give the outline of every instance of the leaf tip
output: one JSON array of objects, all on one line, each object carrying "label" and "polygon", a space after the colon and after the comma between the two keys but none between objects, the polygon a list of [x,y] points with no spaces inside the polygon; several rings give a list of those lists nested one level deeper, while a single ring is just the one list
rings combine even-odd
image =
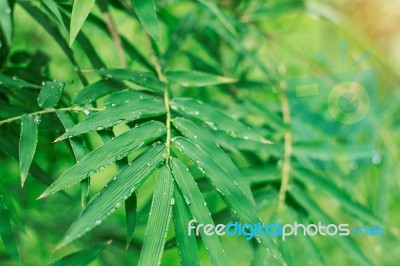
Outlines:
[{"label": "leaf tip", "polygon": [[59,137],[52,142],[53,143],[55,143],[61,141],[65,139],[64,135],[63,135]]}]

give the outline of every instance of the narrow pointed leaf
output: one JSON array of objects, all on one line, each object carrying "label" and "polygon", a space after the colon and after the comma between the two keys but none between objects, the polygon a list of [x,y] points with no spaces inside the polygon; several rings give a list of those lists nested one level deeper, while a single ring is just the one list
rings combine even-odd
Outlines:
[{"label": "narrow pointed leaf", "polygon": [[21,116],[21,132],[20,136],[19,157],[20,164],[21,182],[22,187],[27,177],[29,170],[33,160],[36,149],[38,138],[38,134],[37,123],[33,117],[29,115],[25,114]]},{"label": "narrow pointed leaf", "polygon": [[158,138],[165,134],[165,125],[160,122],[151,121],[131,129],[91,152],[80,160],[79,162],[70,168],[57,179],[40,197],[44,197],[54,193],[86,178],[90,174],[100,169],[101,167],[106,166],[119,159],[121,159],[133,151]]},{"label": "narrow pointed leaf", "polygon": [[222,11],[216,4],[214,1],[204,0],[198,0],[198,2],[205,6],[207,11],[208,11],[214,14],[224,27],[228,30],[233,34],[236,34],[236,32],[233,26],[232,27],[232,22],[229,21],[227,17]]},{"label": "narrow pointed leaf", "polygon": [[173,206],[173,218],[175,231],[176,241],[181,262],[181,265],[186,266],[195,266],[199,265],[198,250],[196,239],[194,234],[189,235],[186,229],[189,222],[192,218],[191,214],[180,190],[175,186],[174,193],[175,203]]},{"label": "narrow pointed leaf", "polygon": [[91,103],[99,98],[112,93],[113,92],[115,92],[120,89],[126,88],[126,85],[118,81],[112,80],[100,80],[96,82],[91,84],[80,91],[78,93],[75,97],[72,102],[75,104],[83,106]]},{"label": "narrow pointed leaf", "polygon": [[[78,64],[74,57],[73,53],[67,42],[63,37],[60,32],[56,24],[53,23],[44,12],[29,2],[20,1],[18,4],[25,9],[28,14],[38,23],[44,28],[47,32],[57,43],[63,51],[68,58],[71,63],[76,69],[80,69]],[[85,85],[88,83],[86,78],[82,74],[81,72],[78,72],[78,75],[82,83]],[[93,0],[88,0],[91,1]]]},{"label": "narrow pointed leaf", "polygon": [[119,171],[116,175],[100,192],[96,194],[70,228],[61,242],[57,247],[61,247],[71,242],[80,237],[93,228],[99,225],[121,205],[123,201],[127,200],[140,186],[161,164],[165,159],[166,152],[163,144],[151,147],[143,153],[131,163]]},{"label": "narrow pointed leaf", "polygon": [[187,119],[183,118],[177,118],[172,121],[174,125],[182,134],[182,135],[189,139],[193,142],[197,144],[208,154],[213,157],[215,161],[221,168],[224,171],[230,176],[232,180],[237,182],[241,189],[245,194],[248,199],[252,202],[253,206],[255,206],[254,200],[249,184],[245,180],[242,174],[229,157],[214,141],[214,136],[203,127],[199,126],[191,121]]},{"label": "narrow pointed leaf", "polygon": [[132,2],[133,7],[143,27],[146,31],[156,42],[160,47],[161,45],[161,38],[159,28],[157,15],[156,8],[154,1],[155,0],[131,0]]},{"label": "narrow pointed leaf", "polygon": [[[297,186],[293,186],[288,192],[295,200],[309,212],[312,216],[325,224],[336,224],[325,212],[323,212],[320,208],[312,199]],[[369,260],[365,256],[358,247],[352,240],[351,238],[347,237],[335,236],[337,237],[333,237],[337,242],[347,253],[350,256],[357,260],[362,265],[372,265]]]},{"label": "narrow pointed leaf", "polygon": [[41,90],[37,100],[39,106],[43,108],[52,108],[56,106],[57,105],[62,93],[65,84],[61,82],[47,81],[44,85]]},{"label": "narrow pointed leaf", "polygon": [[60,141],[70,137],[76,136],[85,133],[96,130],[98,131],[107,128],[114,126],[118,124],[125,123],[143,118],[148,118],[157,116],[161,115],[165,113],[165,107],[158,102],[150,101],[140,101],[128,104],[113,106],[107,108],[103,111],[94,114],[90,116],[83,121],[77,124],[68,131],[61,136],[55,141]]},{"label": "narrow pointed leaf", "polygon": [[24,88],[37,88],[40,87],[36,85],[16,77],[11,77],[0,73],[0,84],[7,87]]},{"label": "narrow pointed leaf", "polygon": [[[187,139],[180,137],[178,137],[173,140],[173,145],[183,154],[189,158],[195,163],[199,170],[203,172],[210,182],[223,197],[228,207],[231,208],[241,222],[252,224],[257,224],[260,220],[254,208],[251,203],[246,197],[235,181],[231,180],[229,176],[218,166],[214,160],[214,158],[205,153],[202,149]],[[263,245],[268,248],[272,256],[280,262],[283,262],[281,255],[275,246],[271,238],[266,236],[257,236]]]},{"label": "narrow pointed leaf", "polygon": [[153,94],[148,93],[141,91],[137,91],[130,89],[129,89],[127,90],[112,94],[105,102],[106,107],[107,106],[111,106],[123,104],[128,104],[134,102],[145,100],[153,101],[158,102],[163,105],[163,100],[160,96]]},{"label": "narrow pointed leaf", "polygon": [[240,122],[230,117],[209,105],[187,98],[175,98],[171,103],[171,108],[176,111],[190,118],[203,122],[207,125],[214,130],[221,130],[227,132],[231,137],[235,138],[239,138],[247,140],[251,140],[259,142],[266,144],[270,142]]},{"label": "narrow pointed leaf", "polygon": [[236,82],[236,80],[232,78],[221,76],[219,76],[207,73],[195,71],[168,71],[166,74],[167,79],[178,83],[182,86],[187,87],[202,87],[216,85]]},{"label": "narrow pointed leaf", "polygon": [[87,17],[91,11],[95,3],[95,0],[74,0],[72,12],[71,16],[70,31],[70,37],[69,44],[71,47],[75,39],[82,27]]},{"label": "narrow pointed leaf", "polygon": [[[83,138],[70,138],[69,141],[77,163],[86,156],[87,152],[86,144]],[[81,181],[81,204],[83,208],[86,204],[89,194],[90,181],[90,177],[87,177]],[[75,125],[75,123],[71,117],[67,112],[58,110],[56,112],[65,129],[68,130]]]},{"label": "narrow pointed leaf", "polygon": [[156,181],[150,213],[142,249],[138,265],[160,265],[165,243],[172,210],[173,200],[173,180],[168,166],[162,166],[159,170]]},{"label": "narrow pointed leaf", "polygon": [[128,81],[152,91],[157,92],[163,92],[165,85],[158,79],[156,75],[150,72],[137,71],[133,70],[125,69],[106,69],[104,70],[94,70],[91,72],[97,73],[108,78],[125,81]]},{"label": "narrow pointed leaf", "polygon": [[60,259],[49,264],[49,266],[64,266],[68,265],[81,266],[86,266],[88,265],[96,259],[100,254],[102,252],[108,247],[111,242],[112,241],[109,242],[104,244],[98,245],[81,250],[68,255]]},{"label": "narrow pointed leaf", "polygon": [[[214,224],[211,218],[210,213],[206,205],[206,203],[197,185],[186,166],[176,158],[171,158],[171,164],[173,175],[188,206],[193,217],[198,224]],[[219,237],[215,234],[209,236],[205,235],[204,231],[200,231],[205,246],[207,247],[207,251],[211,259],[212,265],[228,265],[227,259],[225,256],[223,248],[221,243]],[[192,231],[191,234],[195,234]]]},{"label": "narrow pointed leaf", "polygon": [[12,37],[13,33],[12,16],[12,11],[10,6],[8,0],[2,0],[4,1],[0,1],[0,29],[3,33],[5,37],[6,42],[8,46],[11,46]]},{"label": "narrow pointed leaf", "polygon": [[[5,138],[0,135],[0,145],[2,148],[0,151],[13,158],[17,161],[19,161],[19,147],[16,141],[11,140],[7,138]],[[35,179],[46,185],[50,185],[54,180],[48,176],[48,174],[34,161],[33,160],[30,171]]]},{"label": "narrow pointed leaf", "polygon": [[138,194],[134,193],[125,201],[125,211],[127,228],[126,243],[126,248],[128,248],[133,237],[134,232],[136,227],[137,211],[137,195]]},{"label": "narrow pointed leaf", "polygon": [[21,265],[21,262],[17,244],[15,236],[13,231],[11,225],[10,217],[8,211],[8,206],[5,205],[2,194],[0,194],[0,235],[3,243],[12,259],[16,265]]},{"label": "narrow pointed leaf", "polygon": [[63,32],[67,34],[68,32],[68,31],[65,25],[61,14],[56,3],[52,0],[43,0],[43,2],[46,6],[51,12],[54,16],[55,17],[55,21],[61,28]]}]

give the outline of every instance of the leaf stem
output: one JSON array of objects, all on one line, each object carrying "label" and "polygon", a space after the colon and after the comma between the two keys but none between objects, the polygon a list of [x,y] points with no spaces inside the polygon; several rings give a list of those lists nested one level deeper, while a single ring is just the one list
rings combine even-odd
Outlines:
[{"label": "leaf stem", "polygon": [[[289,101],[287,95],[287,85],[285,81],[280,81],[281,93],[281,105],[284,125],[286,126],[286,131],[284,135],[284,153],[282,170],[281,185],[279,193],[278,206],[278,213],[280,213],[284,210],[286,195],[289,185],[290,174],[291,168],[292,142],[292,133],[290,127],[291,119]],[[285,72],[283,67],[281,73]]]},{"label": "leaf stem", "polygon": [[[167,154],[166,155],[166,163],[168,163],[170,158],[170,154],[171,132],[171,119],[170,102],[169,93],[167,85],[165,85],[164,94],[164,100],[166,112],[166,134],[167,132],[166,140],[166,144],[165,142]],[[167,84],[167,80],[162,70],[162,68],[159,62],[152,47],[150,38],[149,38],[148,34],[146,34],[146,38],[150,49],[150,58],[153,64],[158,77],[160,81],[166,84]]]},{"label": "leaf stem", "polygon": [[[81,111],[85,110],[94,111],[102,111],[105,109],[103,108],[90,108],[84,107],[86,108],[80,107],[66,107],[68,108],[51,109],[47,109],[31,113],[28,114],[31,115],[39,115],[48,113],[52,113],[58,111],[58,110],[63,111]],[[21,116],[18,116],[10,118],[0,121],[0,126],[4,124],[14,122],[12,121],[20,120],[21,118]]]},{"label": "leaf stem", "polygon": [[126,67],[127,64],[126,61],[124,54],[123,46],[122,41],[118,33],[116,26],[112,17],[109,11],[107,9],[103,14],[104,19],[109,32],[114,40],[116,46],[117,52],[119,59],[120,62],[123,67]]}]

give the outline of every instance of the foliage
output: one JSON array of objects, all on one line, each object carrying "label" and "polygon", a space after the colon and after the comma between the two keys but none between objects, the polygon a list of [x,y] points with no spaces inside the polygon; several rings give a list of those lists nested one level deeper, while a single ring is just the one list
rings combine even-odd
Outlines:
[{"label": "foliage", "polygon": [[[336,147],[350,147],[349,143],[324,128],[329,122],[324,114],[310,119],[311,106],[304,106],[294,116],[285,77],[311,73],[298,65],[316,65],[317,73],[325,68],[304,54],[301,60],[286,59],[297,50],[275,40],[286,33],[282,25],[290,25],[299,15],[309,24],[307,3],[300,1],[222,1],[218,4],[214,1],[76,0],[6,1],[0,2],[0,152],[19,162],[22,188],[18,188],[11,159],[0,157],[6,163],[0,179],[0,232],[7,254],[0,253],[0,259],[17,265],[42,264],[57,260],[51,265],[85,265],[96,259],[106,264],[148,265],[169,264],[197,265],[210,261],[214,265],[247,264],[250,260],[231,251],[243,248],[253,258],[252,265],[275,264],[301,265],[296,260],[315,265],[327,264],[340,253],[341,262],[362,264],[385,263],[385,259],[370,254],[374,248],[350,237],[326,239],[301,237],[286,242],[263,235],[248,243],[242,239],[233,241],[224,237],[202,235],[198,238],[187,235],[187,223],[194,218],[198,223],[215,224],[237,221],[248,224],[290,221],[338,223],[344,220],[355,224],[384,225],[390,232],[392,224],[386,216],[390,207],[393,180],[390,173],[395,161],[390,143],[397,143],[392,122],[382,125],[385,140],[370,144],[377,147],[377,153],[350,151],[351,162],[342,161],[343,149],[333,158],[330,149],[314,150],[329,140]],[[292,130],[301,123],[314,138],[297,136]],[[37,255],[28,254],[36,242],[44,243]],[[379,183],[379,191],[362,185],[367,183]],[[394,109],[386,108],[381,113],[389,118]],[[382,182],[373,181],[382,170]],[[376,164],[361,164],[371,158]],[[115,256],[122,258],[120,263],[114,261]],[[56,244],[56,254],[50,253]],[[333,240],[342,248],[334,247]],[[83,208],[77,217],[79,205]]]}]

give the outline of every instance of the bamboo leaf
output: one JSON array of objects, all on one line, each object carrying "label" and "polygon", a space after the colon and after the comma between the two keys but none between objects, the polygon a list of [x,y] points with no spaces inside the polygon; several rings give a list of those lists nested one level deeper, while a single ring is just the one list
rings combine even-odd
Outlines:
[{"label": "bamboo leaf", "polygon": [[240,122],[230,117],[209,105],[187,98],[176,98],[171,101],[171,108],[175,111],[179,112],[185,116],[195,120],[203,122],[207,125],[214,130],[221,130],[227,132],[231,137],[260,142],[264,144],[270,143],[268,140],[256,133],[251,129],[246,126]]},{"label": "bamboo leaf", "polygon": [[168,166],[163,166],[159,169],[154,190],[153,198],[148,221],[146,232],[138,265],[160,265],[163,252],[169,224],[170,221],[173,202],[173,180]]},{"label": "bamboo leaf", "polygon": [[126,221],[127,227],[126,244],[126,248],[128,248],[133,237],[134,232],[136,227],[137,211],[137,195],[138,194],[134,193],[125,201],[125,207]]},{"label": "bamboo leaf", "polygon": [[197,1],[205,7],[207,8],[205,9],[213,14],[214,14],[224,27],[228,30],[233,34],[236,34],[235,28],[232,25],[228,18],[222,11],[215,3],[215,2],[207,0],[199,0]]},{"label": "bamboo leaf", "polygon": [[[81,138],[70,138],[69,141],[75,157],[75,159],[77,163],[82,159],[84,158],[88,151],[87,150],[85,141]],[[90,179],[88,176],[87,178],[82,180],[81,183],[81,204],[83,208],[86,204],[87,200],[89,196]],[[65,129],[68,130],[75,125],[75,123],[71,117],[69,116],[67,112],[58,110],[56,112]]]},{"label": "bamboo leaf", "polygon": [[229,77],[219,76],[207,73],[196,71],[167,71],[166,74],[167,79],[178,83],[182,86],[187,87],[202,87],[216,85],[236,82],[237,80]]},{"label": "bamboo leaf", "polygon": [[178,187],[174,187],[174,193],[175,203],[173,206],[173,217],[176,239],[181,265],[186,266],[195,266],[200,265],[198,255],[196,238],[194,234],[189,235],[186,229],[189,222],[192,218],[190,212],[181,192]]},{"label": "bamboo leaf", "polygon": [[64,23],[64,21],[56,3],[52,0],[43,0],[43,2],[46,6],[51,12],[54,16],[55,18],[55,22],[60,26],[64,33],[68,34],[68,31]]},{"label": "bamboo leaf", "polygon": [[[206,205],[206,203],[196,183],[191,175],[189,171],[182,162],[175,158],[171,158],[171,164],[173,175],[188,206],[193,217],[196,221],[196,223],[207,224],[214,224],[210,216],[210,213]],[[228,265],[227,257],[226,259],[223,248],[221,243],[219,237],[215,234],[209,236],[205,235],[204,231],[200,231],[204,244],[211,259],[212,265]],[[195,234],[192,231],[191,234]]]},{"label": "bamboo leaf", "polygon": [[140,22],[145,30],[156,42],[160,47],[162,46],[161,41],[160,31],[159,28],[157,15],[156,8],[154,1],[155,0],[131,0],[132,2],[133,7],[138,17]]},{"label": "bamboo leaf", "polygon": [[38,138],[38,134],[37,123],[34,117],[29,115],[25,114],[21,116],[21,126],[19,154],[20,167],[21,179],[21,186],[23,186],[27,177],[30,168],[33,160],[36,149]]},{"label": "bamboo leaf", "polygon": [[5,1],[0,1],[0,29],[3,33],[5,37],[6,43],[9,46],[11,46],[13,32],[12,17],[12,10],[9,4],[8,0],[3,0]]},{"label": "bamboo leaf", "polygon": [[[35,6],[28,2],[21,1],[17,3],[26,10],[32,17],[36,21],[40,24],[57,43],[63,51],[68,58],[72,65],[77,69],[79,69],[79,66],[75,59],[72,51],[65,39],[62,36],[57,26],[49,20],[48,16]],[[78,75],[83,84],[86,85],[88,80],[83,76],[81,72],[78,72]],[[89,0],[87,1],[93,1]]]},{"label": "bamboo leaf", "polygon": [[[301,205],[314,217],[320,221],[326,224],[335,224],[335,222],[326,214],[320,208],[312,199],[297,186],[294,186],[288,191],[290,195],[292,195],[295,200]],[[352,239],[348,237],[343,237],[337,236],[333,237],[338,243],[348,254],[359,262],[363,265],[372,265],[369,260],[365,256],[358,247],[352,240]]]},{"label": "bamboo leaf", "polygon": [[255,206],[254,200],[249,184],[245,180],[242,174],[229,157],[214,141],[214,136],[204,128],[197,125],[191,121],[187,119],[183,118],[176,118],[172,121],[174,125],[182,134],[184,136],[200,146],[206,153],[213,157],[215,161],[221,168],[224,171],[230,176],[232,180],[236,181],[240,187],[240,188],[245,194],[248,200]]},{"label": "bamboo leaf", "polygon": [[70,29],[70,35],[69,44],[71,47],[75,39],[82,27],[87,17],[91,11],[95,3],[95,0],[74,0],[72,12],[71,16]]},{"label": "bamboo leaf", "polygon": [[62,93],[65,84],[61,82],[49,81],[44,84],[44,85],[41,90],[37,100],[38,101],[38,105],[43,108],[52,108],[56,106],[57,105]]},{"label": "bamboo leaf", "polygon": [[133,70],[125,69],[106,69],[102,70],[93,70],[90,72],[98,73],[106,78],[120,80],[124,81],[128,81],[145,88],[151,91],[157,92],[159,93],[164,91],[165,84],[158,79],[156,75],[150,72],[137,71]]},{"label": "bamboo leaf", "polygon": [[89,175],[100,169],[101,167],[106,166],[115,161],[123,158],[133,151],[142,147],[152,141],[164,135],[165,133],[165,125],[160,122],[151,121],[131,129],[106,143],[102,146],[91,152],[80,160],[79,162],[70,168],[57,179],[40,197],[45,197],[74,184],[84,179]]},{"label": "bamboo leaf", "polygon": [[107,243],[90,247],[73,253],[66,256],[60,259],[49,264],[49,266],[65,266],[69,265],[80,266],[86,266],[88,265],[96,259],[100,254],[102,252],[108,247],[111,242],[111,241],[107,242]]},{"label": "bamboo leaf", "polygon": [[[210,182],[223,197],[228,207],[231,208],[240,221],[244,223],[257,224],[260,220],[254,208],[251,203],[246,197],[243,192],[238,186],[237,182],[231,180],[229,176],[218,166],[214,160],[214,158],[205,153],[202,149],[187,139],[180,137],[176,137],[173,141],[173,145],[183,154],[193,161],[201,172],[203,172]],[[263,245],[268,248],[272,256],[279,262],[284,262],[279,252],[270,237],[265,236],[257,236]]]},{"label": "bamboo leaf", "polygon": [[[19,161],[19,149],[16,141],[8,139],[9,138],[3,138],[0,134],[0,146],[2,147],[1,152],[2,152],[18,161]],[[36,179],[42,183],[46,185],[50,185],[53,181],[48,175],[38,164],[33,161],[31,167],[30,171],[34,177]]]},{"label": "bamboo leaf", "polygon": [[148,101],[140,101],[128,104],[112,106],[107,108],[103,111],[94,114],[90,116],[83,121],[77,124],[68,131],[61,136],[55,140],[55,142],[59,141],[75,136],[92,131],[96,130],[97,131],[114,126],[118,124],[125,123],[143,118],[147,118],[154,117],[161,115],[165,113],[165,107],[158,102]]},{"label": "bamboo leaf", "polygon": [[129,89],[127,90],[112,94],[105,102],[106,107],[107,106],[111,106],[123,104],[128,104],[134,102],[143,101],[152,101],[157,102],[162,105],[163,104],[163,100],[160,96],[141,91],[137,91],[130,89]]},{"label": "bamboo leaf", "polygon": [[128,199],[138,188],[161,164],[165,159],[166,152],[163,144],[152,147],[149,148],[131,163],[120,170],[116,175],[100,192],[96,194],[70,228],[61,242],[57,247],[61,247],[73,241],[100,224],[120,206],[122,202]]},{"label": "bamboo leaf", "polygon": [[117,90],[126,88],[126,85],[118,81],[112,80],[100,80],[87,86],[78,92],[78,93],[73,100],[72,103],[75,104],[83,106],[91,103],[99,98],[117,91]]},{"label": "bamboo leaf", "polygon": [[26,81],[18,78],[14,76],[15,77],[11,77],[4,74],[0,73],[0,85],[7,86],[7,87],[24,88],[38,88],[38,86],[29,82]]},{"label": "bamboo leaf", "polygon": [[12,259],[16,265],[21,265],[21,262],[17,244],[15,236],[12,229],[11,224],[10,218],[8,210],[8,206],[6,206],[2,194],[0,194],[0,234],[3,243]]}]

